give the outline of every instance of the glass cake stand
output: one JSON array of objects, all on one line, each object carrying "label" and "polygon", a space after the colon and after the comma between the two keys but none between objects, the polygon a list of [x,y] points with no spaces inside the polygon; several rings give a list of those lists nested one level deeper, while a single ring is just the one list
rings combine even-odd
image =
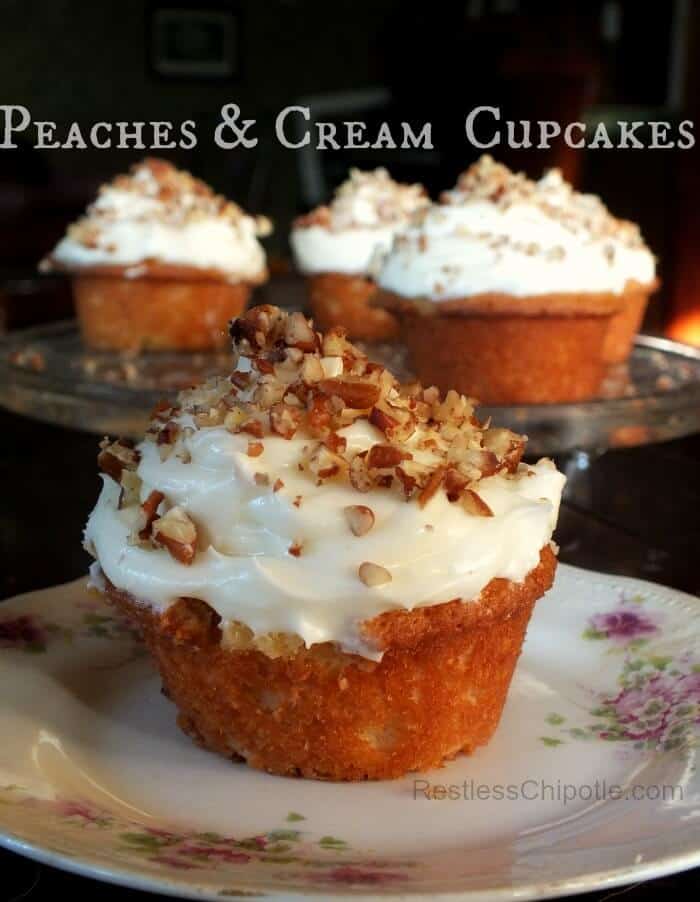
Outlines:
[{"label": "glass cake stand", "polygon": [[[211,375],[231,371],[228,354],[158,352],[135,355],[91,351],[83,347],[74,321],[51,324],[9,334],[0,341],[0,406],[36,419],[94,433],[138,437],[145,428],[150,410],[161,398],[174,396],[179,389]],[[611,370],[599,398],[584,403],[481,407],[480,416],[492,415],[494,422],[528,435],[529,456],[563,454],[574,451],[601,452],[609,448],[634,446],[667,440],[700,431],[700,350],[671,340],[644,335],[638,337],[629,364]],[[367,346],[369,355],[393,369],[401,378],[411,378],[401,350],[397,345]]]}]

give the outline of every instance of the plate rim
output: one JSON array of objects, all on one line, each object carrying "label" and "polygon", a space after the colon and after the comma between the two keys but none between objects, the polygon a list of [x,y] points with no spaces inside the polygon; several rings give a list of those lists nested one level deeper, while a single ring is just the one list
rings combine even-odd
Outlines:
[{"label": "plate rim", "polygon": [[[363,892],[361,887],[348,892],[339,886],[317,887],[311,885],[289,890],[272,883],[267,889],[264,879],[259,886],[243,885],[237,888],[235,877],[226,880],[226,887],[203,880],[201,884],[179,880],[176,875],[161,874],[152,876],[127,865],[105,865],[83,851],[73,856],[48,849],[40,843],[26,839],[4,825],[0,818],[0,848],[34,861],[83,877],[156,894],[166,893],[179,898],[220,900],[228,895],[234,898],[239,892],[242,897],[265,898],[279,902],[294,902],[309,897],[326,898],[343,902],[360,899],[376,902],[388,899],[407,899],[423,902],[438,899],[448,902],[510,902],[516,900],[546,899],[608,889],[664,877],[700,866],[700,846],[679,852],[671,851],[649,860],[595,871],[579,876],[570,876],[495,887],[457,890],[423,889],[419,886],[387,887],[383,893]],[[632,587],[648,587],[654,591],[667,593],[683,602],[700,603],[699,596],[647,579],[584,568],[562,562],[558,566],[577,579],[587,578],[603,584],[611,580]],[[82,576],[67,582],[26,592],[0,601],[0,613],[6,603],[21,604],[29,598],[63,589],[73,585],[85,585],[88,577]]]}]

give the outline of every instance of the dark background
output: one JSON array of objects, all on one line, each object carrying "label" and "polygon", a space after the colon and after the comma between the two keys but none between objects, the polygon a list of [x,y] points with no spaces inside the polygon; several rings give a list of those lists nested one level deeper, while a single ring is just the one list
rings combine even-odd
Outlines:
[{"label": "dark background", "polygon": [[[74,121],[86,131],[96,121],[196,120],[198,143],[194,150],[161,152],[253,211],[271,214],[278,228],[269,242],[274,271],[287,266],[287,233],[292,217],[324,199],[352,165],[386,165],[396,177],[424,181],[433,194],[449,186],[478,153],[466,142],[464,115],[476,105],[499,105],[504,118],[610,123],[613,140],[617,120],[666,120],[674,124],[697,113],[697,54],[700,14],[696,0],[549,2],[545,0],[454,0],[416,6],[395,0],[266,0],[262,2],[149,0],[2,0],[1,14],[0,102],[26,105],[35,120],[56,121],[60,137]],[[651,307],[649,323],[658,330],[667,326],[680,307],[699,300],[695,245],[687,238],[696,224],[700,189],[696,150],[569,150],[560,138],[549,151],[494,149],[494,155],[535,177],[547,166],[558,165],[579,188],[600,193],[616,215],[636,220],[659,259],[663,288]],[[37,263],[94,195],[98,185],[145,154],[137,150],[32,150],[28,139],[18,150],[0,151],[0,277],[5,283],[5,304],[23,307],[42,288],[26,284]],[[324,151],[314,156],[322,173],[321,184],[311,191],[301,172],[309,155],[282,147],[274,136],[273,119],[286,104],[308,103],[322,119],[433,123],[435,150]],[[221,150],[212,139],[223,103],[238,102],[245,117],[257,120],[258,148]]]},{"label": "dark background", "polygon": [[[0,0],[0,103],[28,106],[34,119],[56,121],[60,136],[74,120],[86,129],[95,121],[195,119],[199,141],[194,150],[162,153],[253,211],[272,215],[277,231],[268,242],[274,278],[289,268],[287,234],[292,217],[325,198],[351,165],[386,165],[396,177],[423,181],[435,195],[477,156],[462,131],[465,113],[478,104],[500,105],[504,118],[613,123],[620,119],[698,120],[700,4],[692,0],[553,2],[526,0],[466,0],[414,5],[396,0],[258,0],[254,2],[142,2],[138,0]],[[572,476],[558,534],[562,560],[586,567],[644,577],[698,594],[700,587],[696,560],[700,540],[700,446],[696,437],[663,445],[608,453]],[[96,438],[0,413],[0,597],[69,580],[83,573],[88,559],[80,547],[81,528],[97,494]],[[615,214],[636,220],[659,260],[663,287],[652,304],[646,328],[666,331],[682,313],[700,309],[700,171],[697,151],[568,150],[560,140],[550,151],[493,151],[497,157],[537,178],[546,166],[559,165],[578,188],[599,192]],[[37,278],[36,264],[95,195],[96,188],[145,154],[139,150],[36,151],[26,141],[18,150],[0,151],[0,331],[71,313],[69,291],[60,281]],[[323,113],[322,119],[433,123],[435,151],[325,152],[319,156],[320,188],[310,192],[300,153],[280,147],[273,135],[274,116],[286,105],[301,102]],[[93,884],[0,851],[0,899],[49,899],[87,892],[114,899],[138,894]],[[212,139],[222,104],[234,101],[257,123],[258,149],[221,151]],[[637,902],[669,893],[697,894],[697,872],[650,883],[627,892]]]}]

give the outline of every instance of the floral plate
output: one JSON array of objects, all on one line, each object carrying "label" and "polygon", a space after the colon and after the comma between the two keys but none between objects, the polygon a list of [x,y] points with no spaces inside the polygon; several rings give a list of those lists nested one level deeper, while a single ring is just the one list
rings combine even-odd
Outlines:
[{"label": "floral plate", "polygon": [[695,766],[700,732],[700,600],[648,583],[596,574],[561,566],[554,589],[537,607],[501,724],[490,746],[430,773],[382,783],[334,784],[281,778],[259,773],[200,750],[176,729],[173,706],[159,693],[159,682],[136,636],[79,581],[0,604],[0,844],[58,867],[133,887],[195,898],[246,896],[292,899],[317,894],[331,898],[371,897],[523,899],[580,892],[648,878],[700,864],[700,779]]}]

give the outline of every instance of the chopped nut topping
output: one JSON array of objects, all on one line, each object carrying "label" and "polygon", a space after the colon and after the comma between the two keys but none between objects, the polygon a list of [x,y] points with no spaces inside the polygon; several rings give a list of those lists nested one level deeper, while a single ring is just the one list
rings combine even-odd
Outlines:
[{"label": "chopped nut topping", "polygon": [[118,504],[120,510],[138,503],[141,485],[141,480],[135,471],[125,469],[122,471],[120,485],[121,485]]},{"label": "chopped nut topping", "polygon": [[153,490],[148,496],[141,506],[138,528],[138,536],[142,541],[150,538],[152,525],[158,516],[158,508],[164,499],[164,495],[159,491]]},{"label": "chopped nut topping", "polygon": [[330,205],[323,205],[296,219],[293,227],[297,229],[318,226],[334,231],[356,228],[378,227],[387,224],[406,222],[414,212],[427,205],[430,201],[423,187],[417,184],[406,184],[395,182],[384,167],[370,171],[351,169],[347,180],[339,186]]},{"label": "chopped nut topping", "polygon": [[[296,469],[318,484],[331,479],[348,482],[357,492],[392,491],[424,507],[440,490],[455,504],[467,497],[466,508],[477,506],[467,495],[483,479],[499,473],[507,475],[518,470],[525,439],[507,429],[496,429],[477,420],[472,400],[451,390],[443,397],[436,387],[423,388],[417,383],[402,387],[384,367],[372,361],[346,339],[343,329],[333,328],[324,336],[314,331],[312,323],[299,313],[288,313],[273,306],[261,305],[245,312],[230,324],[236,368],[230,378],[217,377],[181,393],[176,405],[158,411],[149,432],[162,448],[179,435],[171,423],[177,417],[190,414],[198,429],[222,426],[231,433],[249,435],[248,454],[255,457],[267,437],[304,438]],[[381,433],[382,439],[360,452],[341,432],[362,418]],[[267,486],[271,477],[258,472],[255,483]]]},{"label": "chopped nut topping", "polygon": [[354,535],[359,537],[367,534],[373,526],[375,521],[375,517],[373,511],[368,507],[364,505],[352,505],[344,508],[344,512],[349,526]]},{"label": "chopped nut topping", "polygon": [[376,403],[380,395],[380,389],[378,385],[357,380],[344,380],[339,378],[324,379],[319,382],[319,388],[325,395],[340,397],[346,407],[356,409],[369,409]]},{"label": "chopped nut topping", "polygon": [[193,522],[184,510],[179,505],[171,508],[160,518],[155,520],[152,525],[152,536],[155,543],[164,546],[177,561],[189,566],[193,561],[196,553],[197,531]]},{"label": "chopped nut topping", "polygon": [[284,487],[284,483],[281,479],[277,478],[274,483],[273,486],[273,492],[276,492],[275,493],[279,491]]},{"label": "chopped nut topping", "polygon": [[88,247],[98,247],[105,227],[123,215],[118,205],[109,202],[109,193],[115,189],[146,201],[140,214],[143,220],[180,227],[212,218],[225,222],[237,229],[244,228],[243,224],[247,219],[253,232],[260,237],[271,233],[271,222],[264,217],[250,217],[236,204],[213,192],[208,185],[162,159],[148,158],[134,165],[128,174],[117,176],[111,183],[101,186],[99,194],[102,202],[91,205],[83,216],[69,227],[68,236]]},{"label": "chopped nut topping", "polygon": [[493,512],[486,502],[474,491],[470,489],[465,489],[461,497],[461,501],[462,505],[467,512],[476,516],[493,517]]},{"label": "chopped nut topping", "polygon": [[[558,223],[568,231],[591,241],[603,241],[613,239],[630,248],[639,248],[645,246],[637,226],[631,222],[616,218],[596,195],[579,193],[564,180],[559,169],[551,169],[538,181],[532,181],[523,174],[514,172],[488,155],[484,155],[459,176],[455,188],[442,194],[439,201],[443,204],[454,205],[481,200],[489,202],[504,210],[518,204],[527,204],[535,207],[548,218]],[[543,248],[533,242],[512,240],[500,235],[503,243],[510,243],[514,249],[527,255],[542,253]],[[559,245],[544,250],[548,259],[559,260],[565,256],[565,249]],[[601,244],[601,252],[612,262],[609,256],[610,252],[614,255],[614,245]],[[481,233],[477,236],[485,239],[489,235]],[[420,237],[417,242],[420,250]]]},{"label": "chopped nut topping", "polygon": [[361,580],[367,587],[377,587],[392,581],[391,573],[386,568],[371,562],[364,562],[360,565],[358,573]]},{"label": "chopped nut topping", "polygon": [[261,455],[264,450],[264,446],[262,442],[256,442],[249,442],[248,445],[247,452],[248,456],[253,457],[257,457]]},{"label": "chopped nut topping", "polygon": [[302,552],[302,544],[299,542],[295,542],[289,547],[288,552],[289,554],[295,557],[300,557]]},{"label": "chopped nut topping", "polygon": [[135,471],[140,460],[140,454],[127,439],[122,439],[112,442],[106,438],[100,443],[100,451],[97,460],[99,470],[108,475],[117,482],[120,482],[123,470]]}]

